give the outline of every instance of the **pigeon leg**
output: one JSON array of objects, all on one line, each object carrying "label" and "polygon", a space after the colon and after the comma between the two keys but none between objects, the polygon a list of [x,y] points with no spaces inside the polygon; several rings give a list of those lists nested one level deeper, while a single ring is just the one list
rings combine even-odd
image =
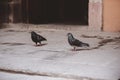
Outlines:
[{"label": "pigeon leg", "polygon": [[74,45],[74,51],[76,51],[76,47]]},{"label": "pigeon leg", "polygon": [[36,43],[36,47],[37,45],[38,47],[37,42],[34,42]]},{"label": "pigeon leg", "polygon": [[40,47],[41,46],[41,42],[39,42]]}]

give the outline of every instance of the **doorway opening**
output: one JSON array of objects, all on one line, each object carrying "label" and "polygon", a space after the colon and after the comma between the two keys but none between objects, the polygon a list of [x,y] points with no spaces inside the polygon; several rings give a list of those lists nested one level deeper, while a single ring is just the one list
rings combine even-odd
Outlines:
[{"label": "doorway opening", "polygon": [[88,25],[88,6],[89,0],[68,0],[70,1],[64,0],[22,0],[22,9],[23,21],[25,22],[26,20],[30,22],[28,23],[37,24],[71,24],[84,25]]}]

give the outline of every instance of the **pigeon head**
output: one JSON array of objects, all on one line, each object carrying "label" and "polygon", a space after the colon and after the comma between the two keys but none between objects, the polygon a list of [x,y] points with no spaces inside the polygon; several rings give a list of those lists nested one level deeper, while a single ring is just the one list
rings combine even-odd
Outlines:
[{"label": "pigeon head", "polygon": [[73,33],[68,33],[67,36],[73,38],[74,38],[72,34]]},{"label": "pigeon head", "polygon": [[36,33],[33,31],[31,31],[31,33]]},{"label": "pigeon head", "polygon": [[33,30],[31,33],[33,36],[35,34],[36,36],[36,34]]},{"label": "pigeon head", "polygon": [[68,38],[69,36],[73,36],[72,33],[67,33]]}]

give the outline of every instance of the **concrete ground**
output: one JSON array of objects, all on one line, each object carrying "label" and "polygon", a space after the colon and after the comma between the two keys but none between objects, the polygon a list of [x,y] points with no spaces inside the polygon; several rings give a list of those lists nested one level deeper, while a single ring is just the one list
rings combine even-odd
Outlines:
[{"label": "concrete ground", "polygon": [[[31,27],[25,27],[22,25],[16,25],[12,27],[0,29],[0,80],[118,80],[120,77],[120,34],[119,32],[115,33],[105,32],[90,31],[86,29],[76,30],[70,30],[66,28],[65,30],[61,29],[50,29],[38,28],[39,26],[38,24],[37,27],[33,28],[32,29],[33,25],[28,25]],[[90,48],[77,48],[77,51],[73,51],[71,46],[68,43],[66,34],[69,32],[73,33],[74,37],[82,41],[90,44]],[[33,41],[32,43],[30,31],[34,31],[40,34],[46,38],[47,38],[47,41],[42,43],[45,45],[36,47],[34,42],[33,44]]]}]

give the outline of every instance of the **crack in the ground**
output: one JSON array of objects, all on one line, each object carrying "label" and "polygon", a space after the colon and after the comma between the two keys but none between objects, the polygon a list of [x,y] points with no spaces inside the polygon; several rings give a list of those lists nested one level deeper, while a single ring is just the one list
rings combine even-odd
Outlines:
[{"label": "crack in the ground", "polygon": [[51,50],[46,50],[48,49],[44,50],[39,50],[27,53],[30,54],[37,53],[41,51],[42,52],[48,52],[61,53],[69,53],[65,51],[63,51]]},{"label": "crack in the ground", "polygon": [[15,46],[18,45],[27,45],[24,43],[14,43],[6,42],[4,43],[0,43],[0,44],[5,45]]},{"label": "crack in the ground", "polygon": [[82,77],[75,75],[70,75],[68,74],[69,75],[61,74],[57,73],[59,74],[56,73],[52,73],[46,72],[48,73],[42,72],[43,73],[38,72],[40,73],[34,72],[21,71],[17,71],[8,69],[4,69],[0,68],[0,71],[3,72],[15,74],[29,75],[34,76],[43,76],[47,77],[60,78],[70,79],[77,80],[85,80],[83,79],[88,80],[104,80],[102,79],[95,79],[86,77]]},{"label": "crack in the ground", "polygon": [[4,32],[24,32],[26,31],[14,30],[8,30],[6,31]]}]

